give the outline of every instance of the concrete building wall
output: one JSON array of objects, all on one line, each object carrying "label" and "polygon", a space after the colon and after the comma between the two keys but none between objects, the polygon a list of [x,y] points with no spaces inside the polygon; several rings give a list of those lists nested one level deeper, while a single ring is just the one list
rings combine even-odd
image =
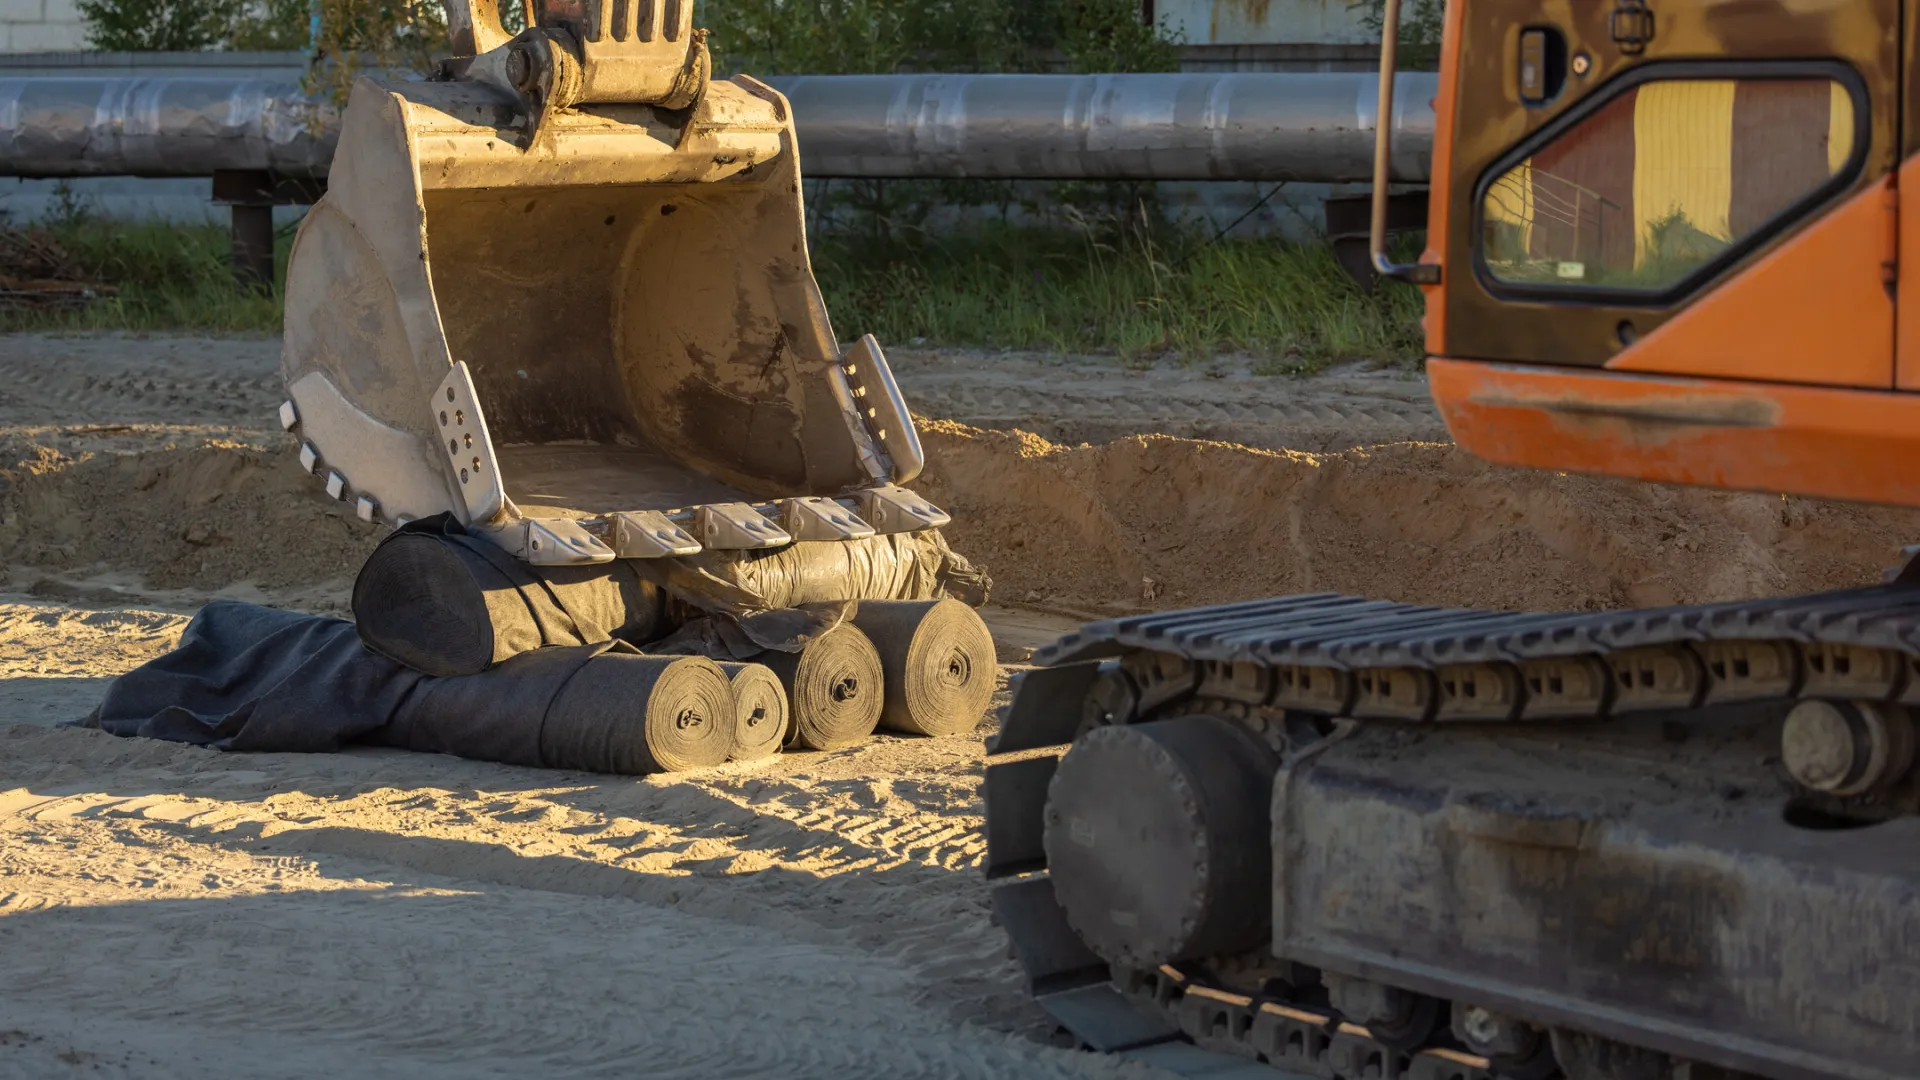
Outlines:
[{"label": "concrete building wall", "polygon": [[1155,19],[1184,34],[1187,44],[1200,46],[1291,45],[1377,45],[1377,36],[1366,28],[1359,11],[1349,6],[1349,0],[1154,0],[1153,11]]},{"label": "concrete building wall", "polygon": [[79,50],[87,47],[86,29],[75,0],[0,0],[0,53],[13,53]]}]

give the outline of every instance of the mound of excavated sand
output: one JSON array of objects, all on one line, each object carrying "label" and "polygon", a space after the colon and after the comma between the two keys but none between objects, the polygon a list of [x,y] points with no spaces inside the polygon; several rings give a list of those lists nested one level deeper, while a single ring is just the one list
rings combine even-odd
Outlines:
[{"label": "mound of excavated sand", "polygon": [[[997,600],[1087,611],[1144,610],[1324,590],[1418,603],[1507,608],[1555,609],[1663,605],[1843,587],[1873,581],[1903,543],[1920,538],[1920,512],[1496,468],[1444,444],[1405,444],[1319,456],[1157,436],[1130,437],[1100,446],[1063,447],[1027,433],[990,432],[934,421],[923,430],[931,464],[917,487],[954,514],[951,543],[994,575]],[[293,451],[210,439],[194,447],[123,452],[66,452],[15,443],[18,464],[0,473],[0,548],[21,586],[118,574],[156,590],[213,593],[242,583],[287,602],[332,607],[380,535],[300,471]]]},{"label": "mound of excavated sand", "polygon": [[0,471],[0,552],[13,572],[15,587],[33,587],[51,575],[71,581],[95,575],[130,576],[149,589],[212,593],[244,583],[268,594],[320,599],[343,591],[383,531],[356,519],[347,505],[327,499],[316,480],[300,471],[294,451],[212,439],[195,446],[125,452],[71,452],[10,440],[12,466]]},{"label": "mound of excavated sand", "polygon": [[1492,467],[1447,444],[1403,444],[1325,455],[1260,451],[1227,444],[1146,435],[1071,449],[1022,432],[989,432],[938,421],[924,427],[929,467],[917,486],[955,516],[947,532],[954,547],[987,566],[1001,601],[1128,611],[1208,604],[1311,591],[1334,591],[1415,603],[1551,610],[1691,603],[1851,586],[1875,581],[1902,544],[1920,539],[1920,512]]}]

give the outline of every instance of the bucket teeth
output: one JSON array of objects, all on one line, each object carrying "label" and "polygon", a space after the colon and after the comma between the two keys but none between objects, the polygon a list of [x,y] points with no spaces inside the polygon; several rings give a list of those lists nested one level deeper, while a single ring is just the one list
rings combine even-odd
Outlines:
[{"label": "bucket teeth", "polygon": [[837,541],[863,539],[875,535],[875,528],[835,501],[822,497],[799,497],[783,500],[780,504],[783,526],[795,541]]},{"label": "bucket teeth", "polygon": [[367,522],[374,522],[378,516],[378,505],[376,500],[369,496],[362,495],[358,499],[356,505],[356,513],[360,520]]},{"label": "bucket teeth", "polygon": [[880,533],[900,533],[944,526],[950,522],[950,515],[910,490],[897,485],[886,485],[860,491],[857,495],[860,515]]},{"label": "bucket teeth", "polygon": [[299,452],[299,460],[303,469],[310,474],[316,471],[320,460],[317,448],[310,442],[302,442]]},{"label": "bucket teeth", "polygon": [[283,430],[291,432],[298,424],[298,413],[294,401],[286,400],[279,406],[278,417]]},{"label": "bucket teeth", "polygon": [[655,511],[621,512],[613,516],[613,547],[617,557],[625,559],[645,559],[698,554],[702,547],[697,539],[661,512]]},{"label": "bucket teeth", "polygon": [[347,480],[342,474],[336,471],[331,471],[326,475],[325,489],[329,497],[336,500],[344,499],[347,487]]},{"label": "bucket teeth", "polygon": [[775,523],[745,503],[707,504],[698,508],[695,519],[697,540],[706,548],[717,550],[741,550],[777,547],[791,542],[793,538]]},{"label": "bucket teeth", "polygon": [[480,526],[477,531],[518,559],[537,566],[579,565],[609,562],[615,558],[615,552],[572,519],[529,519],[523,518],[499,524]]}]

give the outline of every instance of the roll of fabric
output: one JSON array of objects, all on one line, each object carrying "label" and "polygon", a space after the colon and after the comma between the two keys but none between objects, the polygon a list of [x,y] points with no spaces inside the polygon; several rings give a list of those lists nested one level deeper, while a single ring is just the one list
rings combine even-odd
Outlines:
[{"label": "roll of fabric", "polygon": [[389,724],[368,736],[370,743],[511,764],[622,775],[674,772],[722,764],[731,752],[736,711],[725,673],[703,657],[647,657],[621,642],[530,650],[475,675],[426,678]]},{"label": "roll of fabric", "polygon": [[555,697],[540,730],[540,756],[549,767],[632,775],[651,772],[676,772],[722,764],[734,750],[737,709],[726,673],[714,661],[701,657],[646,656],[623,651],[605,652],[580,668]]},{"label": "roll of fabric", "polygon": [[760,760],[776,754],[786,739],[790,717],[786,690],[777,675],[763,664],[722,662],[719,667],[728,674],[736,709],[736,720],[732,761]]},{"label": "roll of fabric", "polygon": [[639,644],[667,631],[664,590],[626,562],[574,567],[530,567],[483,538],[470,535],[448,514],[404,525],[382,543],[366,561],[354,585],[352,605],[361,640],[373,650],[424,673],[444,676],[473,674],[521,653],[547,646],[588,645],[616,639]]},{"label": "roll of fabric", "polygon": [[972,731],[983,718],[993,695],[997,675],[994,643],[986,624],[972,608],[954,599],[926,601],[862,601],[852,620],[875,646],[882,664],[885,691],[880,723],[889,729],[934,737]]},{"label": "roll of fabric", "polygon": [[[587,667],[615,646],[606,644],[551,648],[528,652],[475,674],[443,677],[423,676],[413,694],[397,709],[389,722],[366,738],[374,744],[530,767],[554,767],[543,751],[542,731],[562,690]],[[401,666],[362,647],[363,668],[376,663]],[[617,710],[623,715],[633,711],[631,704]],[[616,771],[580,765],[593,771]],[[610,767],[611,759],[598,764]]]},{"label": "roll of fabric", "polygon": [[86,724],[118,735],[151,737],[236,751],[323,752],[360,742],[525,766],[633,774],[701,767],[722,763],[732,750],[737,712],[726,673],[705,658],[644,656],[622,641],[536,649],[473,675],[428,676],[363,646],[349,621],[218,601],[194,616],[177,648],[116,678]]},{"label": "roll of fabric", "polygon": [[859,743],[875,731],[885,701],[881,659],[869,639],[852,623],[842,623],[809,639],[797,652],[768,652],[757,658],[779,678],[787,694],[792,719],[787,746],[821,750],[839,749]]}]

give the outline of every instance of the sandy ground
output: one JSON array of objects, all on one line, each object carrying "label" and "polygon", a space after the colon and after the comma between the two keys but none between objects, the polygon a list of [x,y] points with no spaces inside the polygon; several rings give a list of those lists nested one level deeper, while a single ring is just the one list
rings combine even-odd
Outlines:
[{"label": "sandy ground", "polygon": [[[318,495],[270,420],[279,399],[272,342],[0,337],[0,749],[0,1077],[558,1076],[1151,1076],[1146,1067],[1058,1050],[1022,997],[980,881],[980,732],[948,739],[879,738],[860,748],[666,778],[608,779],[373,750],[326,756],[224,754],[52,726],[85,714],[113,675],[167,649],[193,608],[216,595],[334,611],[376,533]],[[1558,608],[1695,601],[1868,582],[1920,528],[1920,514],[1488,469],[1439,441],[1442,434],[1416,380],[1394,372],[1341,371],[1306,381],[1210,369],[1128,369],[1102,362],[904,353],[894,358],[924,424],[931,465],[920,487],[956,515],[951,540],[996,576],[991,623],[1010,662],[1083,616],[1325,588],[1431,603]],[[1150,436],[1163,430],[1266,447]]]}]

